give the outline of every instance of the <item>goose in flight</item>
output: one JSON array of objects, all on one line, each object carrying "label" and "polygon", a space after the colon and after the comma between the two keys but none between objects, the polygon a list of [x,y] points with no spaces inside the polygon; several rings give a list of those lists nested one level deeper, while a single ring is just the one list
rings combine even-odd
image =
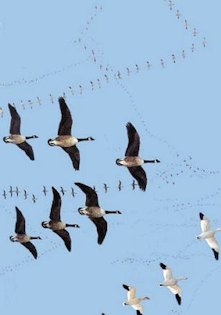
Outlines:
[{"label": "goose in flight", "polygon": [[146,174],[144,170],[141,166],[145,163],[157,163],[161,162],[157,159],[153,160],[145,160],[140,157],[139,156],[140,142],[140,138],[138,133],[134,126],[133,127],[132,123],[128,122],[126,126],[127,130],[128,138],[128,145],[125,153],[125,157],[122,159],[118,159],[116,160],[116,164],[120,166],[126,166],[128,169],[131,175],[136,179],[141,190],[145,191],[147,183],[147,179]]},{"label": "goose in flight", "polygon": [[53,196],[53,200],[50,215],[50,221],[43,221],[42,223],[42,227],[44,228],[48,228],[50,229],[60,237],[62,238],[68,251],[71,251],[71,240],[70,236],[68,232],[65,228],[70,227],[79,228],[79,225],[75,224],[67,224],[61,221],[60,213],[61,207],[61,198],[59,192],[53,187],[52,186]]},{"label": "goose in flight", "polygon": [[80,162],[80,153],[76,145],[78,142],[83,141],[91,141],[95,140],[95,139],[91,137],[83,138],[77,138],[71,135],[71,131],[73,122],[71,114],[69,109],[64,99],[65,98],[60,97],[59,100],[60,109],[61,113],[61,120],[59,126],[58,132],[58,136],[54,139],[49,139],[47,143],[51,146],[58,146],[62,148],[69,156],[72,162],[73,166],[75,170],[79,170]]},{"label": "goose in flight", "polygon": [[21,119],[15,108],[12,105],[8,104],[9,109],[11,116],[10,131],[10,135],[3,138],[3,141],[6,143],[11,143],[16,144],[19,148],[25,152],[28,157],[32,160],[34,160],[34,153],[31,145],[26,142],[26,140],[34,138],[38,138],[39,137],[35,135],[31,136],[25,136],[21,135],[20,129],[21,125]]},{"label": "goose in flight", "polygon": [[202,233],[197,236],[197,239],[204,239],[212,250],[214,254],[215,259],[218,260],[219,258],[219,245],[216,239],[215,238],[215,233],[221,231],[221,228],[218,228],[214,230],[212,230],[210,226],[210,222],[208,218],[206,218],[204,214],[200,212],[199,214],[201,227]]},{"label": "goose in flight", "polygon": [[127,290],[127,301],[123,303],[124,306],[129,305],[136,310],[136,314],[138,315],[142,315],[143,313],[143,306],[141,304],[142,301],[145,300],[149,300],[150,298],[146,296],[147,297],[140,298],[136,298],[135,293],[136,295],[136,291],[135,288],[127,285],[123,284],[123,288]]},{"label": "goose in flight", "polygon": [[36,260],[37,258],[37,251],[35,247],[30,240],[41,239],[40,237],[33,237],[26,234],[25,221],[25,219],[21,211],[16,207],[15,206],[16,211],[16,215],[17,217],[15,227],[15,231],[16,235],[12,236],[10,236],[10,240],[13,242],[18,242],[29,250],[34,257]]},{"label": "goose in flight", "polygon": [[185,277],[181,277],[173,278],[172,271],[169,267],[162,263],[160,263],[160,266],[162,269],[163,270],[164,282],[159,285],[162,286],[166,287],[174,294],[179,305],[181,305],[181,289],[178,284],[179,281],[183,280],[187,280],[187,278]]},{"label": "goose in flight", "polygon": [[86,215],[95,225],[97,230],[98,236],[98,244],[102,244],[106,235],[107,231],[107,222],[104,218],[104,215],[109,214],[121,214],[121,212],[117,210],[118,211],[109,211],[102,209],[99,205],[97,192],[96,194],[95,190],[88,186],[78,182],[74,183],[86,194],[86,206],[78,209],[79,213],[82,215]]}]

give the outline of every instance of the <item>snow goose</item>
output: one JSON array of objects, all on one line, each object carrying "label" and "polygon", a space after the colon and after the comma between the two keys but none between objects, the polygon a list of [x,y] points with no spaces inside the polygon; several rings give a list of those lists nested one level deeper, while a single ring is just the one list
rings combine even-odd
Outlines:
[{"label": "snow goose", "polygon": [[143,313],[143,306],[141,304],[142,301],[145,300],[149,300],[150,298],[146,296],[141,298],[136,298],[136,292],[135,288],[127,285],[123,284],[123,288],[127,290],[128,291],[127,296],[127,301],[123,303],[124,306],[129,305],[134,309],[136,310],[136,314],[138,315],[142,315]]}]

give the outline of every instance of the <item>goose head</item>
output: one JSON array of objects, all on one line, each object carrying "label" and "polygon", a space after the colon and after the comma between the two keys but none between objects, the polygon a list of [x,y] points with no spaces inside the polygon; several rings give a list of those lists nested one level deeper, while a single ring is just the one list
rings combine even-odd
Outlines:
[{"label": "goose head", "polygon": [[122,166],[123,159],[118,159],[120,158],[116,159],[116,164],[120,166]]},{"label": "goose head", "polygon": [[43,228],[49,228],[49,221],[43,221],[41,224]]},{"label": "goose head", "polygon": [[88,208],[84,207],[80,207],[79,209],[78,207],[78,211],[81,215],[85,215],[86,213],[86,209]]},{"label": "goose head", "polygon": [[11,142],[11,140],[9,136],[5,136],[4,138],[3,136],[3,140],[6,144],[7,143]]},{"label": "goose head", "polygon": [[17,238],[16,236],[10,236],[10,240],[13,242],[16,242]]},{"label": "goose head", "polygon": [[53,139],[49,139],[48,142],[49,145],[51,146],[55,146],[54,140]]}]

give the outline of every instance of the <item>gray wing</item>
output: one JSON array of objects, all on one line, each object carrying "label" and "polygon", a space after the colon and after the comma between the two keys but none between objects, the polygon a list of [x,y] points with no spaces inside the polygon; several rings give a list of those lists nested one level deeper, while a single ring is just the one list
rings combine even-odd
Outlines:
[{"label": "gray wing", "polygon": [[61,202],[61,198],[59,192],[53,187],[52,186],[53,196],[53,201],[52,203],[50,215],[50,219],[53,221],[59,221],[61,220],[60,217]]},{"label": "gray wing", "polygon": [[69,234],[68,231],[67,232],[64,228],[63,230],[52,231],[55,233],[59,236],[61,237],[64,242],[66,247],[69,250],[67,251],[71,251],[71,239]]},{"label": "gray wing", "polygon": [[21,119],[15,108],[15,107],[11,106],[13,105],[8,104],[9,109],[11,116],[10,130],[10,134],[14,135],[16,134],[20,134],[20,131]]},{"label": "gray wing", "polygon": [[126,125],[128,137],[128,145],[125,154],[125,156],[137,156],[139,155],[140,139],[139,135],[136,130],[134,126],[130,122]]},{"label": "gray wing", "polygon": [[25,152],[28,157],[32,160],[34,160],[34,153],[31,145],[30,144],[29,145],[26,141],[20,144],[17,144],[18,147]]},{"label": "gray wing", "polygon": [[73,121],[72,118],[70,111],[64,99],[65,98],[60,97],[59,100],[60,108],[62,117],[61,118],[60,125],[59,123],[58,135],[71,135],[71,130]]},{"label": "gray wing", "polygon": [[128,169],[132,176],[136,179],[141,190],[145,191],[146,190],[147,180],[146,174],[142,167],[140,166],[136,166],[138,167],[129,167]]},{"label": "gray wing", "polygon": [[89,207],[96,206],[94,207],[99,207],[97,192],[96,194],[95,190],[88,186],[78,182],[76,182],[75,185],[77,185],[86,195],[86,206]]},{"label": "gray wing", "polygon": [[30,242],[25,242],[27,243],[19,243],[28,249],[34,257],[36,259],[37,259],[37,255],[38,257],[37,252],[37,251],[34,245]]},{"label": "gray wing", "polygon": [[95,218],[89,217],[92,222],[96,225],[98,236],[98,243],[100,246],[103,242],[107,232],[107,223],[105,219],[103,217],[99,218]]},{"label": "gray wing", "polygon": [[16,212],[16,218],[15,233],[18,234],[26,234],[25,225],[25,219],[21,211],[16,207],[15,206]]},{"label": "gray wing", "polygon": [[75,146],[67,147],[62,147],[62,148],[69,156],[72,162],[73,166],[75,170],[79,170],[80,162],[80,153],[78,149],[75,144]]}]

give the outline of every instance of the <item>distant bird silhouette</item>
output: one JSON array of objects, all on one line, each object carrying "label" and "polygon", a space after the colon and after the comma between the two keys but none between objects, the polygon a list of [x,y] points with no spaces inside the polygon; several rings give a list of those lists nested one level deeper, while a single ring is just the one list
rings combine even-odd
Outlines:
[{"label": "distant bird silhouette", "polygon": [[25,201],[27,199],[28,195],[27,191],[25,189],[24,191],[24,195]]},{"label": "distant bird silhouette", "polygon": [[119,180],[118,185],[118,190],[121,191],[123,187],[121,180]]},{"label": "distant bird silhouette", "polygon": [[46,197],[48,191],[44,185],[43,187],[43,192]]},{"label": "distant bird silhouette", "polygon": [[33,203],[36,203],[37,200],[34,194],[32,194],[32,199]]},{"label": "distant bird silhouette", "polygon": [[12,186],[10,186],[10,188],[9,193],[12,198],[13,195],[13,191],[14,193]]},{"label": "distant bird silhouette", "polygon": [[7,194],[5,190],[3,190],[3,194],[1,195],[5,198],[3,199],[7,199]]},{"label": "distant bird silhouette", "polygon": [[61,191],[62,195],[65,195],[66,190],[64,190],[64,189],[61,185],[60,188],[60,193]]},{"label": "distant bird silhouette", "polygon": [[125,154],[125,158],[116,160],[116,164],[120,166],[124,166],[127,167],[131,175],[136,179],[141,190],[145,191],[147,183],[147,179],[146,174],[142,167],[140,166],[146,163],[157,163],[161,162],[157,159],[151,160],[145,160],[140,157],[139,156],[140,142],[140,138],[138,133],[134,126],[130,122],[126,125],[128,137],[128,145]]},{"label": "distant bird silhouette", "polygon": [[105,183],[104,182],[104,187],[103,185],[105,192],[106,193],[107,193],[109,186]]},{"label": "distant bird silhouette", "polygon": [[69,109],[64,99],[60,97],[59,100],[60,108],[62,117],[59,126],[58,132],[58,136],[54,139],[49,139],[47,143],[51,146],[58,146],[62,148],[69,156],[72,162],[73,166],[75,170],[79,170],[80,162],[80,153],[76,145],[78,142],[85,141],[92,141],[95,139],[91,137],[83,138],[77,138],[71,135],[72,123],[73,123],[71,114]]},{"label": "distant bird silhouette", "polygon": [[118,211],[108,211],[103,209],[99,206],[97,193],[90,187],[81,183],[76,182],[75,185],[77,185],[86,195],[86,202],[85,207],[78,208],[79,213],[82,215],[86,215],[95,225],[97,229],[98,237],[98,244],[102,244],[106,235],[107,231],[107,222],[104,218],[104,215],[111,214],[121,214],[121,212],[117,210]]},{"label": "distant bird silhouette", "polygon": [[12,105],[8,104],[9,109],[11,116],[10,132],[10,136],[7,136],[3,138],[3,140],[5,143],[9,143],[16,144],[19,148],[25,152],[28,157],[32,160],[34,160],[34,153],[32,148],[26,141],[27,139],[38,138],[38,136],[34,135],[29,137],[21,135],[20,128],[21,124],[21,120],[19,115],[16,110]]}]

